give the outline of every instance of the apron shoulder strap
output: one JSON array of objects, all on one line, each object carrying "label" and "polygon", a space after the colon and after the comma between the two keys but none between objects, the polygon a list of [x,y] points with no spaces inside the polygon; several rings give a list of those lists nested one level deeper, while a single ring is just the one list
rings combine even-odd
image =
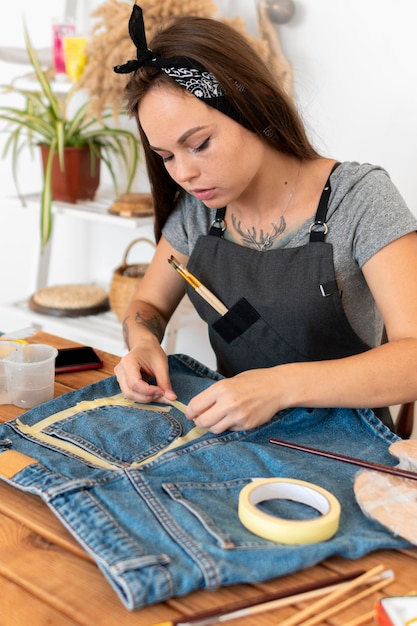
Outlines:
[{"label": "apron shoulder strap", "polygon": [[226,225],[224,219],[226,211],[226,207],[222,207],[216,211],[215,219],[211,222],[210,226],[209,235],[221,237],[226,229]]},{"label": "apron shoulder strap", "polygon": [[[330,177],[335,170],[340,165],[340,161],[334,164],[334,165],[327,180],[322,193],[320,199],[314,221],[310,226],[309,230],[310,234],[310,242],[323,242],[328,231],[328,227],[325,221],[327,213],[328,203],[331,191],[330,181]],[[209,235],[214,236],[221,237],[226,228],[224,219],[226,210],[226,206],[221,208],[217,209],[215,218],[210,225]]]},{"label": "apron shoulder strap", "polygon": [[329,175],[321,195],[314,221],[309,228],[310,238],[310,242],[324,242],[328,229],[326,218],[331,189],[330,181],[330,177],[335,170],[340,165],[340,161],[334,164],[334,165]]}]

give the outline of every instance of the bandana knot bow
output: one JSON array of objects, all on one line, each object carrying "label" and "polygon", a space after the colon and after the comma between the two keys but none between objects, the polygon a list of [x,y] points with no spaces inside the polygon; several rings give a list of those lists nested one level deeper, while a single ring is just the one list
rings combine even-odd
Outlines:
[{"label": "bandana knot bow", "polygon": [[[216,77],[197,61],[187,57],[172,57],[163,59],[148,48],[145,31],[142,8],[134,4],[129,21],[129,34],[137,49],[137,57],[113,68],[116,73],[123,74],[135,72],[142,67],[149,66],[158,68],[194,96],[238,122],[245,125],[237,111],[230,101]],[[237,86],[240,90],[244,90],[242,86]]]}]

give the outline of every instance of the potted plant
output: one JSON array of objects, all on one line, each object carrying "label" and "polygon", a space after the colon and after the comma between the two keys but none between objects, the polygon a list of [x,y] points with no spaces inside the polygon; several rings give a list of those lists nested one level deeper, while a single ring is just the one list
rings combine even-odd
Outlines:
[{"label": "potted plant", "polygon": [[[114,114],[104,112],[99,119],[92,116],[89,107],[90,103],[85,101],[69,116],[68,112],[70,101],[77,88],[75,83],[66,94],[56,94],[46,72],[42,68],[39,58],[31,43],[28,33],[25,27],[25,42],[28,55],[40,89],[22,89],[14,84],[2,87],[4,93],[18,94],[24,98],[24,106],[18,107],[0,106],[0,119],[7,121],[4,130],[10,134],[3,149],[3,157],[10,153],[12,154],[13,175],[18,195],[24,203],[19,188],[17,170],[18,157],[24,147],[42,146],[44,171],[41,201],[41,243],[43,248],[49,239],[52,227],[51,203],[54,198],[52,184],[59,172],[67,172],[72,157],[65,157],[67,152],[83,150],[88,152],[87,160],[83,161],[82,172],[91,174],[94,180],[86,192],[89,199],[93,196],[98,185],[100,161],[104,163],[110,174],[117,196],[119,192],[115,165],[118,159],[125,171],[126,181],[125,191],[129,191],[136,173],[139,157],[138,138],[131,132],[125,129],[108,125],[107,121],[110,117],[114,121]],[[75,174],[69,186],[72,192],[79,175]]]}]

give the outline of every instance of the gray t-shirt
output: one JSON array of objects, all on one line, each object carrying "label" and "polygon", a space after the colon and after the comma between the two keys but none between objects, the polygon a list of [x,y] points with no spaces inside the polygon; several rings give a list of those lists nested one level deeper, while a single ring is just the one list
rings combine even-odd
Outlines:
[{"label": "gray t-shirt", "polygon": [[[363,341],[372,346],[379,345],[382,328],[382,320],[371,293],[360,269],[371,257],[388,244],[406,234],[417,230],[417,220],[409,210],[399,192],[384,169],[374,165],[343,161],[331,176],[331,193],[326,220],[329,230],[325,241],[332,244],[336,276],[345,312],[353,328]],[[184,193],[163,229],[163,235],[175,249],[185,255],[190,256],[199,236],[207,234],[216,211],[208,208],[194,197]],[[280,240],[281,247],[292,248],[307,244],[309,240],[309,227],[315,217],[311,216],[298,231]]]}]

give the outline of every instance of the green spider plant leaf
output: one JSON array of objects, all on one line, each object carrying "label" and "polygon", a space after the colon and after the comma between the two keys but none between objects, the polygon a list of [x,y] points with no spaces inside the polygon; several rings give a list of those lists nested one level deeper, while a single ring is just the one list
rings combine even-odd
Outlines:
[{"label": "green spider plant leaf", "polygon": [[113,118],[112,113],[105,113],[100,120],[93,117],[89,114],[90,103],[84,101],[69,117],[67,113],[70,102],[76,90],[76,84],[64,95],[55,93],[53,85],[42,67],[25,25],[24,33],[27,52],[36,77],[35,88],[21,88],[15,84],[0,86],[4,95],[11,94],[18,95],[23,102],[22,106],[0,106],[0,121],[6,122],[1,131],[10,134],[3,150],[2,158],[10,153],[12,160],[13,177],[19,198],[24,202],[19,187],[17,174],[19,157],[25,149],[32,150],[42,144],[51,147],[45,163],[40,212],[40,227],[42,247],[46,245],[52,231],[52,162],[54,155],[58,155],[60,170],[64,170],[65,163],[64,154],[66,148],[89,145],[91,152],[92,169],[95,163],[94,155],[100,158],[101,162],[108,169],[116,195],[119,194],[119,177],[116,173],[116,163],[123,168],[126,180],[125,191],[130,191],[136,174],[139,162],[139,149],[137,137],[131,131],[107,125],[107,121]]}]

